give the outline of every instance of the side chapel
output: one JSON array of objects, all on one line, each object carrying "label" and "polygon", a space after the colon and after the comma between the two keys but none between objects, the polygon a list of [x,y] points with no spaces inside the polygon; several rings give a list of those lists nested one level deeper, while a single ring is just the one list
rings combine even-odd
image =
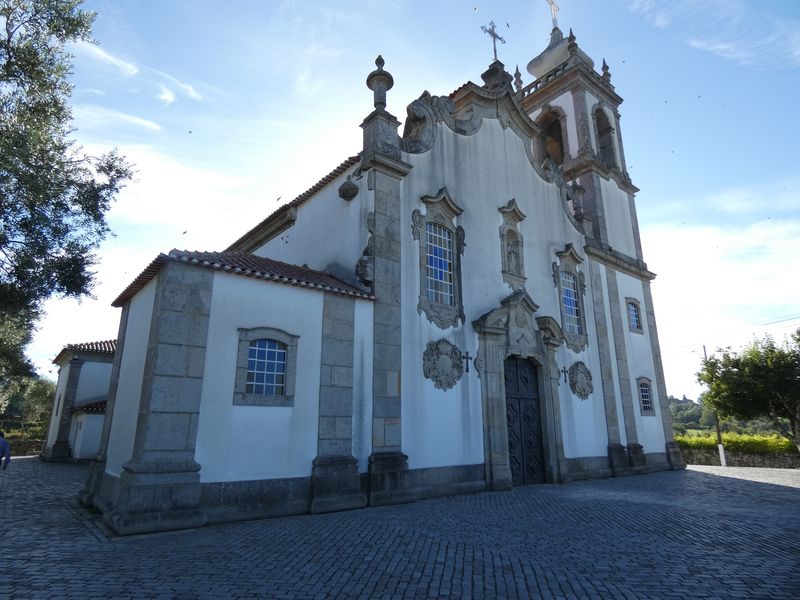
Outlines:
[{"label": "side chapel", "polygon": [[385,505],[427,497],[685,467],[672,434],[650,285],[655,276],[643,261],[634,197],[637,190],[627,174],[618,110],[621,103],[604,60],[599,73],[571,34],[554,27],[548,47],[527,65],[534,82],[524,86],[518,68],[513,78],[496,59],[482,75],[483,84],[467,83],[445,97],[425,92],[408,106],[404,129],[386,106],[393,79],[380,56],[366,81],[375,105],[363,122],[363,148],[301,195],[281,207],[221,252],[172,251],[158,256],[115,300],[121,319],[100,448],[81,496],[82,503],[101,510],[108,525],[119,534],[191,527],[220,521]]}]

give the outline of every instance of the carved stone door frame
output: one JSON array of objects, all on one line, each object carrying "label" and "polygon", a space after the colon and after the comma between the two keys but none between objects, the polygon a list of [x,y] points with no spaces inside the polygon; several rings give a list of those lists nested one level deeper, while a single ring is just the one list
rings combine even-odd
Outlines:
[{"label": "carved stone door frame", "polygon": [[564,337],[557,321],[551,317],[534,317],[538,307],[525,290],[520,288],[501,301],[501,306],[485,314],[472,323],[479,338],[479,347],[475,364],[480,377],[483,412],[485,465],[487,486],[493,490],[511,490],[512,482],[509,460],[504,371],[504,360],[511,356],[532,359],[539,370],[539,380],[546,481],[550,483],[560,482],[565,470],[558,389],[560,373],[555,358],[555,352]]}]

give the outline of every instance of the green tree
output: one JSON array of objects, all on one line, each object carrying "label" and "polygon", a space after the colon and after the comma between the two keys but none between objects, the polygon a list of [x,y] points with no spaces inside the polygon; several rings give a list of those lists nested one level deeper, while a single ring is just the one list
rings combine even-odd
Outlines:
[{"label": "green tree", "polygon": [[0,393],[0,411],[10,416],[21,418],[22,422],[27,426],[31,426],[43,423],[50,412],[54,401],[56,384],[52,380],[36,377],[17,377],[5,386]]},{"label": "green tree", "polygon": [[800,450],[800,328],[780,346],[770,336],[754,341],[739,352],[734,351],[730,348],[720,349],[713,355],[703,360],[701,370],[697,373],[698,380],[709,388],[704,397],[704,403],[716,409],[721,416],[749,420],[761,417],[770,417],[776,430],[791,439]]},{"label": "green tree", "polygon": [[44,300],[52,295],[78,297],[89,292],[93,284],[94,250],[109,232],[105,216],[112,200],[131,175],[130,166],[114,151],[99,157],[87,156],[71,137],[71,112],[68,102],[72,87],[69,81],[72,69],[71,56],[65,51],[65,44],[80,40],[91,41],[91,25],[95,15],[79,9],[81,0],[0,0],[0,320],[11,334],[0,341],[0,386],[13,376],[31,374],[31,366],[24,356],[24,350]]}]

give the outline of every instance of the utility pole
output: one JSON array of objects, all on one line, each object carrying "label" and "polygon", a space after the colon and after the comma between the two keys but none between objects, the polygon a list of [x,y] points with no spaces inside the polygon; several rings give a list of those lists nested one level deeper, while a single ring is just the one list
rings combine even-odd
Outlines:
[{"label": "utility pole", "polygon": [[[720,462],[722,467],[727,467],[727,465],[725,453],[724,446],[722,442],[721,432],[718,413],[715,408],[714,412],[717,441],[718,450],[720,458]],[[704,359],[707,360],[707,354],[706,347],[704,344],[703,347]]]}]

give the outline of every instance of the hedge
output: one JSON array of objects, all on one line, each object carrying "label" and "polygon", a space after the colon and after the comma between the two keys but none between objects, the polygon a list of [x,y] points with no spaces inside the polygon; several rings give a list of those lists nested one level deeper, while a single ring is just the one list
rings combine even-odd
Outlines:
[{"label": "hedge", "polygon": [[[798,453],[797,447],[788,439],[775,435],[756,435],[732,433],[722,433],[722,439],[725,449],[729,451],[753,454],[788,453]],[[716,449],[717,445],[716,435],[696,436],[676,435],[675,440],[681,448],[692,449]]]}]

